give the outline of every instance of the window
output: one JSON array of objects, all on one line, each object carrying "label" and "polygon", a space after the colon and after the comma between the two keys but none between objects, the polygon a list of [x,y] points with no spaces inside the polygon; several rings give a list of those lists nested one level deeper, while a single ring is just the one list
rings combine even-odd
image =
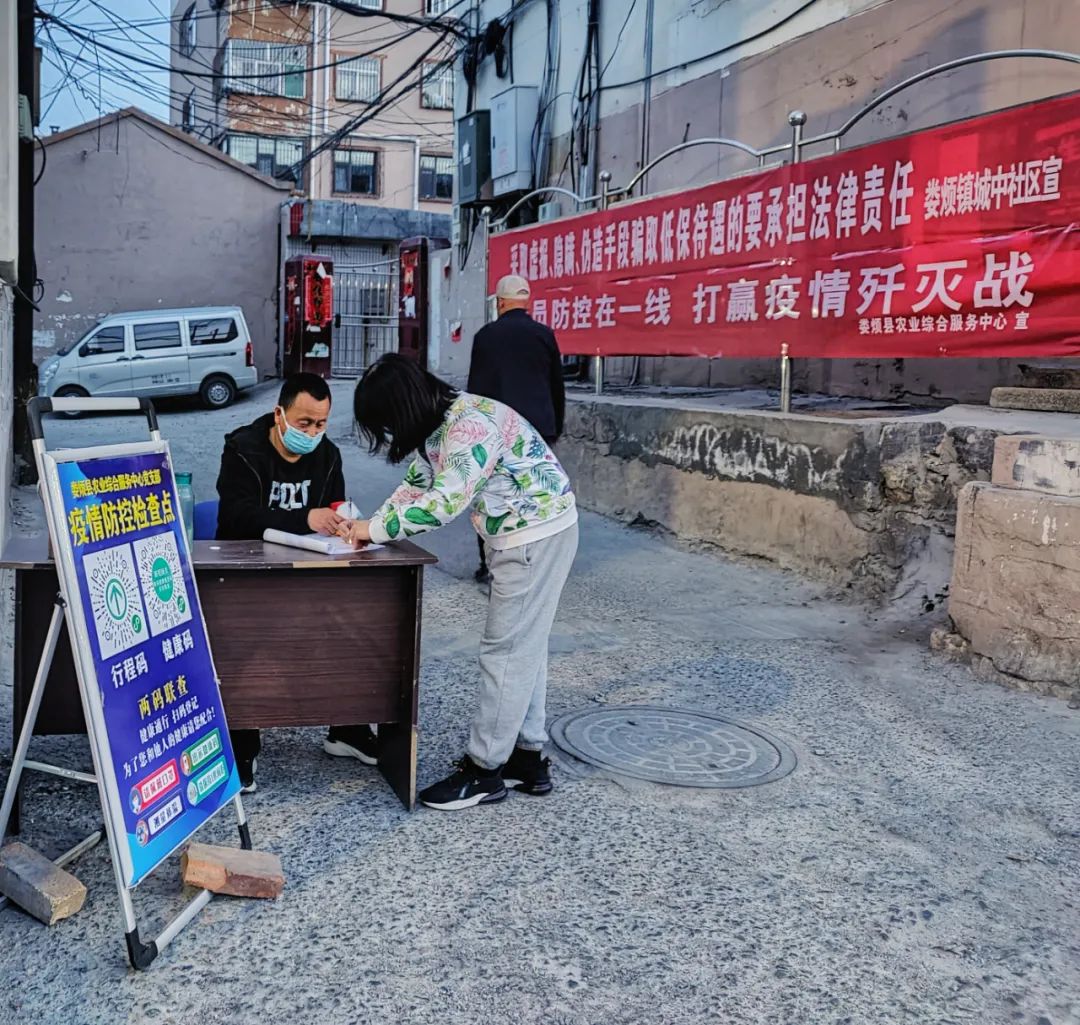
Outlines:
[{"label": "window", "polygon": [[286,179],[299,182],[301,177],[296,170],[305,153],[304,140],[286,137],[233,134],[227,137],[225,149],[229,156],[256,169],[267,176]]},{"label": "window", "polygon": [[160,323],[138,324],[133,326],[136,350],[149,350],[181,347],[180,324],[174,321]]},{"label": "window", "polygon": [[365,101],[370,102],[378,99],[381,89],[381,77],[382,61],[377,57],[362,57],[338,65],[335,70],[335,98],[339,100]]},{"label": "window", "polygon": [[80,357],[123,352],[125,348],[124,328],[121,324],[102,328],[80,347],[79,353]]},{"label": "window", "polygon": [[375,10],[382,10],[383,6],[382,0],[354,0],[355,5],[361,8]]},{"label": "window", "polygon": [[457,5],[456,0],[425,0],[425,7],[427,16],[437,17],[442,15]]},{"label": "window", "polygon": [[223,71],[226,89],[233,92],[283,96],[290,98],[303,98],[305,93],[306,54],[303,46],[282,45],[250,40],[229,39],[226,44]]},{"label": "window", "polygon": [[238,337],[238,330],[234,319],[230,317],[189,322],[190,341],[192,345],[198,345],[222,343],[232,341]]},{"label": "window", "polygon": [[422,155],[420,161],[420,177],[419,190],[421,199],[438,200],[451,200],[453,195],[454,167],[454,159],[448,156]]},{"label": "window", "polygon": [[358,150],[334,150],[334,191],[340,193],[376,195],[376,155],[374,151]]},{"label": "window", "polygon": [[191,57],[196,48],[197,31],[196,12],[196,3],[191,3],[181,20],[179,27],[179,49],[182,56]]},{"label": "window", "polygon": [[453,66],[449,64],[435,64],[427,63],[424,69],[421,88],[421,106],[430,109],[453,110],[453,93],[454,77]]},{"label": "window", "polygon": [[182,108],[182,129],[186,132],[192,132],[194,128],[195,100],[195,91],[193,88],[184,100]]}]

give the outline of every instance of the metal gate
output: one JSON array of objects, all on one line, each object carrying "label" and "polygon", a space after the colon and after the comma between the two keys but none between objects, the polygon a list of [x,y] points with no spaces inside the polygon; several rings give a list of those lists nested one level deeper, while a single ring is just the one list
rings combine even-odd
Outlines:
[{"label": "metal gate", "polygon": [[398,351],[398,287],[399,265],[396,242],[375,242],[339,243],[311,246],[301,239],[288,238],[287,256],[298,255],[312,250],[334,261],[334,315],[341,320],[334,330],[331,369],[333,376],[356,377],[385,352]]},{"label": "metal gate", "polygon": [[398,263],[396,259],[392,262],[364,266],[334,265],[334,300],[335,314],[340,315],[340,324],[335,329],[332,356],[332,372],[335,376],[356,377],[384,353],[398,350],[397,288],[398,282]]}]

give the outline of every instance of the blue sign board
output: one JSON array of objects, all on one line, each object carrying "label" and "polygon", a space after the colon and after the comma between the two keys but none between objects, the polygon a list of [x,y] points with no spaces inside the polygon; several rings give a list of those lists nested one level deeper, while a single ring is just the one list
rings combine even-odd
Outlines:
[{"label": "blue sign board", "polygon": [[98,696],[101,709],[90,709],[98,731],[99,768],[110,800],[114,830],[129,887],[142,879],[241,790],[198,596],[167,451],[157,451],[64,461],[61,453],[54,454],[65,520],[60,528],[72,554],[78,590],[68,601],[80,605],[89,657],[82,660],[84,678],[91,663],[96,681],[83,679],[91,701]]}]

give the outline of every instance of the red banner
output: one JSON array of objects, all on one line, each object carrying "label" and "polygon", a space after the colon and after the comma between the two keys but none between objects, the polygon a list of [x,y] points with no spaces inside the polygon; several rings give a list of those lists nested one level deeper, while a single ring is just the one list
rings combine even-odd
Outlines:
[{"label": "red banner", "polygon": [[1080,93],[697,189],[614,205],[611,209],[494,235],[489,244],[489,289],[505,273],[523,274],[532,284],[532,315],[555,329],[562,350],[569,354],[777,357],[784,342],[794,357],[845,358],[1067,356],[1080,353],[1080,232]]}]

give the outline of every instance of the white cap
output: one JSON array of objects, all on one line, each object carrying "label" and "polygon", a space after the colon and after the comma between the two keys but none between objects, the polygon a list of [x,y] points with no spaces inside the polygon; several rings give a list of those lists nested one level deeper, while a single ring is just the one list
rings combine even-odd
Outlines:
[{"label": "white cap", "polygon": [[530,287],[528,282],[525,278],[515,275],[508,275],[503,277],[498,281],[495,294],[497,298],[506,299],[527,299],[530,295]]}]

